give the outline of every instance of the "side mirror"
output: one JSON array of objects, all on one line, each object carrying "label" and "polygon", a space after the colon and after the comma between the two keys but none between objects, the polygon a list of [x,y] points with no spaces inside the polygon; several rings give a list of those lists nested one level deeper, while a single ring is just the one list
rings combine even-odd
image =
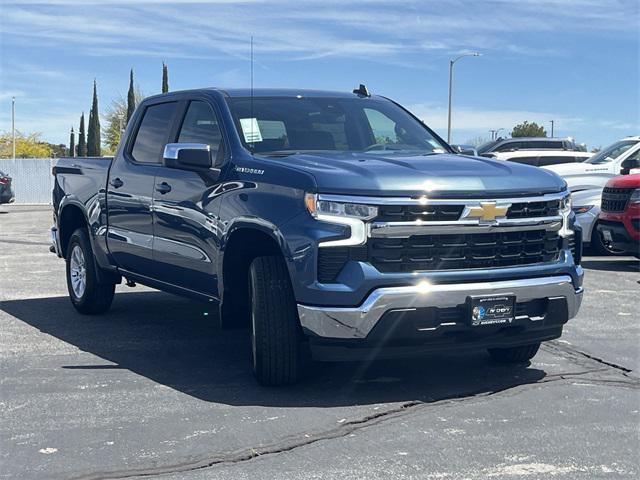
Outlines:
[{"label": "side mirror", "polygon": [[212,162],[210,146],[206,144],[186,143],[170,143],[165,146],[163,158],[163,162],[166,167],[187,170],[204,170],[212,167]]},{"label": "side mirror", "polygon": [[459,145],[451,145],[454,150],[457,154],[468,155],[473,156],[477,156],[477,151],[474,149]]},{"label": "side mirror", "polygon": [[635,169],[640,169],[640,159],[634,158],[626,158],[621,164],[621,169],[620,174],[622,175],[626,175],[630,173],[630,170]]}]

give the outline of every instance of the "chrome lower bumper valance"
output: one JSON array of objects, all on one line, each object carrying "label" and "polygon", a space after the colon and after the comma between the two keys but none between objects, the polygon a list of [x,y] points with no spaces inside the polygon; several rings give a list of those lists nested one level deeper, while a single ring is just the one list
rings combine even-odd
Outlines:
[{"label": "chrome lower bumper valance", "polygon": [[582,288],[575,290],[571,277],[567,275],[553,277],[471,283],[449,284],[432,284],[425,282],[410,286],[379,288],[373,291],[359,307],[325,307],[298,305],[298,312],[301,324],[304,328],[318,336],[327,338],[360,339],[365,338],[386,312],[401,310],[405,311],[425,307],[453,307],[465,303],[467,296],[511,294],[516,296],[516,301],[520,302],[537,299],[565,297],[568,310],[568,318],[573,318],[578,312],[582,298]]}]

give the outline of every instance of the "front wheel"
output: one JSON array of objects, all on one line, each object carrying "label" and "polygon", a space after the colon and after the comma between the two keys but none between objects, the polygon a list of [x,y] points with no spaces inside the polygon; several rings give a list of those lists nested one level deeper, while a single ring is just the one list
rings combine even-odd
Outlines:
[{"label": "front wheel", "polygon": [[272,386],[292,384],[298,380],[301,372],[301,334],[298,323],[296,304],[286,265],[281,256],[266,256],[255,258],[251,264],[249,277],[251,305],[251,337],[252,363],[254,375],[260,384]]},{"label": "front wheel", "polygon": [[597,255],[605,256],[610,255],[621,255],[625,253],[623,250],[617,249],[605,243],[602,234],[598,230],[598,224],[596,223],[593,227],[592,237],[591,235],[590,249]]},{"label": "front wheel", "polygon": [[78,229],[72,234],[67,248],[66,269],[68,291],[72,303],[78,312],[85,314],[97,314],[106,312],[110,307],[114,296],[115,288],[115,283],[109,282],[100,282],[97,275],[91,244],[85,229]]},{"label": "front wheel", "polygon": [[488,352],[495,361],[502,363],[508,363],[512,364],[516,363],[524,363],[532,359],[537,353],[541,344],[539,342],[533,344],[507,348],[494,348],[488,349]]}]

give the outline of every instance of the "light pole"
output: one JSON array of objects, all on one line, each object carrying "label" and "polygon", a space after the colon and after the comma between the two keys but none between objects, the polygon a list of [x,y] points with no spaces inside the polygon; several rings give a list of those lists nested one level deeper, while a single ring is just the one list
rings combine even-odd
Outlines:
[{"label": "light pole", "polygon": [[14,162],[16,158],[16,140],[15,119],[15,96],[13,96],[12,99],[12,158]]},{"label": "light pole", "polygon": [[482,54],[475,52],[473,52],[463,54],[452,60],[450,60],[449,67],[449,85],[448,108],[448,124],[447,139],[447,143],[451,143],[451,126],[452,104],[452,94],[453,72],[453,67],[455,63],[463,57],[474,56],[476,57]]},{"label": "light pole", "polygon": [[554,122],[555,122],[554,120],[550,120],[551,126],[551,138],[555,137],[554,136]]}]

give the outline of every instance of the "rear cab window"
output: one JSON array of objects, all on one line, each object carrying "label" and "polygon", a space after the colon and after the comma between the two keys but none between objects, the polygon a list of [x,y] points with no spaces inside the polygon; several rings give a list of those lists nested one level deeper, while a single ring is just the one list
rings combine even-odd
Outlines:
[{"label": "rear cab window", "polygon": [[136,162],[146,164],[160,164],[162,161],[162,156],[172,125],[177,106],[177,102],[168,102],[164,103],[147,106],[141,120],[131,149],[130,154]]}]

